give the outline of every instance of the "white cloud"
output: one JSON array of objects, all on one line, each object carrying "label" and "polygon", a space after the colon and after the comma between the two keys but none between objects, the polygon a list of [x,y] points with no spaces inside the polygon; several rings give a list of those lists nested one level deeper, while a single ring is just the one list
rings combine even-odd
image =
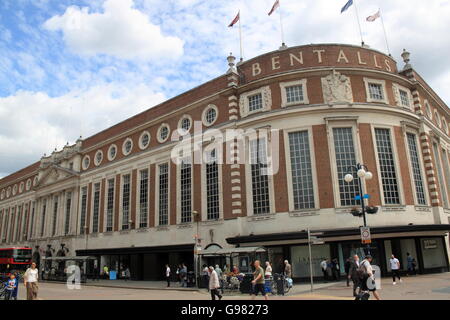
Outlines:
[{"label": "white cloud", "polygon": [[19,91],[14,95],[0,99],[0,144],[2,151],[0,155],[0,172],[11,172],[35,162],[45,153],[49,154],[56,146],[59,150],[68,142],[72,143],[81,135],[85,138],[111,126],[135,114],[145,110],[167,99],[162,93],[157,93],[144,84],[128,89],[121,85],[115,84],[108,84],[95,86],[86,91],[73,91],[58,97],[51,97],[42,92]]},{"label": "white cloud", "polygon": [[124,59],[136,59],[149,60],[157,58],[163,58],[174,59],[182,56],[184,43],[180,38],[163,35],[159,26],[152,24],[147,16],[137,9],[133,8],[134,4],[133,0],[106,0],[103,5],[104,13],[91,13],[87,7],[81,8],[74,6],[70,6],[63,15],[58,15],[51,18],[44,23],[44,28],[54,31],[62,30],[65,42],[76,53],[88,55],[105,54]]}]

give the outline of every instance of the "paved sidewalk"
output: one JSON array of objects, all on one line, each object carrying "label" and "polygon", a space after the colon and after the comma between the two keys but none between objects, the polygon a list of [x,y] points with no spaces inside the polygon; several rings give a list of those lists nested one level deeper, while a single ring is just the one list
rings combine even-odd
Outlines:
[{"label": "paved sidewalk", "polygon": [[167,287],[167,281],[139,281],[111,280],[107,280],[101,279],[97,281],[89,280],[83,285],[87,286],[106,287],[126,289],[131,289],[154,290],[165,290],[188,291],[199,291],[203,290],[193,287],[189,288],[181,287],[179,283],[175,282],[172,282],[170,287]]}]

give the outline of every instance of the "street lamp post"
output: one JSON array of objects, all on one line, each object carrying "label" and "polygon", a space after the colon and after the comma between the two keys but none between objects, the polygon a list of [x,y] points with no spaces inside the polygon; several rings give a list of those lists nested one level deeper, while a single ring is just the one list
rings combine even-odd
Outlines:
[{"label": "street lamp post", "polygon": [[[360,196],[361,212],[353,215],[363,217],[364,227],[367,227],[366,213],[374,214],[378,210],[374,210],[371,212],[367,212],[366,207],[364,202],[365,196],[363,189],[363,185],[362,181],[363,179],[367,180],[371,180],[373,177],[373,175],[364,164],[359,164],[359,163],[354,166],[348,167],[347,172],[353,169],[357,172],[358,182],[360,193],[359,198]],[[350,183],[354,180],[353,174],[349,173],[344,176],[345,182]],[[370,255],[370,246],[368,243],[368,252]]]},{"label": "street lamp post", "polygon": [[199,221],[198,216],[199,218],[199,214],[197,211],[193,211],[192,213],[194,220],[196,223],[196,233],[194,237],[194,267],[195,281],[197,288],[199,287],[198,276],[198,269],[199,271],[198,265],[199,261],[198,254],[197,249],[198,251],[198,244],[200,239],[199,234]]}]

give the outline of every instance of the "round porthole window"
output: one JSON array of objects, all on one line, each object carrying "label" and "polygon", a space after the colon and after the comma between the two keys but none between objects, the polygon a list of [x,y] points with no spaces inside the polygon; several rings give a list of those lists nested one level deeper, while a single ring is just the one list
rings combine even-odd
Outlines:
[{"label": "round porthole window", "polygon": [[33,184],[35,187],[37,185],[39,181],[38,177],[37,175],[34,179]]},{"label": "round porthole window", "polygon": [[102,163],[103,157],[103,152],[100,150],[99,149],[96,153],[95,158],[95,165],[98,166]]},{"label": "round porthole window", "polygon": [[126,156],[130,154],[132,150],[133,146],[133,141],[129,138],[127,138],[124,142],[122,148],[122,153]]},{"label": "round porthole window", "polygon": [[184,115],[180,120],[178,124],[179,133],[182,135],[183,135],[187,134],[190,130],[192,126],[192,118],[188,115]]},{"label": "round porthole window", "polygon": [[109,161],[113,161],[116,158],[117,154],[117,146],[114,144],[110,146],[108,152],[108,159]]},{"label": "round porthole window", "polygon": [[31,179],[28,179],[26,185],[26,189],[27,191],[31,189],[31,185],[32,183]]},{"label": "round porthole window", "polygon": [[0,198],[2,200],[5,198],[6,192],[4,189],[1,191]]},{"label": "round porthole window", "polygon": [[166,124],[161,125],[161,126],[158,131],[158,142],[163,143],[167,141],[169,137],[170,133],[170,129],[168,125]]},{"label": "round porthole window", "polygon": [[6,194],[6,195],[8,199],[11,195],[11,187],[8,187]]},{"label": "round porthole window", "polygon": [[141,150],[143,150],[145,149],[149,146],[150,142],[150,135],[148,131],[144,131],[141,135],[139,141],[139,146]]},{"label": "round porthole window", "polygon": [[13,192],[12,190],[13,195],[16,195],[18,190],[18,186],[16,185],[13,186]]},{"label": "round porthole window", "polygon": [[83,166],[83,170],[87,170],[89,168],[90,162],[90,158],[87,154],[83,159],[82,166]]},{"label": "round porthole window", "polygon": [[21,182],[19,186],[19,193],[22,193],[23,192],[25,187],[25,183],[23,182]]},{"label": "round porthole window", "polygon": [[202,121],[205,126],[211,126],[216,122],[218,115],[218,108],[214,105],[210,105],[203,111]]}]

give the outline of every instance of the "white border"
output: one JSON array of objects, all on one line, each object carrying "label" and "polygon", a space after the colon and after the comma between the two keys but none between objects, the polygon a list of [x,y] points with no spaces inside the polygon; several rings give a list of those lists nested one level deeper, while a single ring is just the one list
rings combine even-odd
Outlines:
[{"label": "white border", "polygon": [[[122,154],[125,156],[127,156],[131,154],[133,150],[134,144],[132,139],[130,138],[126,138],[123,143],[122,146]],[[131,142],[131,147],[129,151],[127,153],[126,148],[126,144],[129,142]]]},{"label": "white border", "polygon": [[[116,144],[111,144],[108,149],[108,152],[107,157],[109,161],[114,161],[117,156],[117,153],[118,149]],[[111,157],[111,149],[114,147],[116,151],[115,154],[115,156],[113,157]]]},{"label": "white border", "polygon": [[[215,124],[219,116],[219,111],[217,106],[213,104],[209,104],[203,111],[202,116],[202,122],[205,127],[209,127]],[[207,114],[210,109],[214,109],[216,112],[216,116],[214,120],[210,123],[208,123],[206,118]]]},{"label": "white border", "polygon": [[[171,134],[171,130],[169,125],[167,123],[162,123],[158,129],[157,134],[157,141],[162,144],[163,143],[165,143],[169,138]],[[162,139],[161,136],[161,131],[163,127],[167,127],[168,131],[168,133],[166,139]]]},{"label": "white border", "polygon": [[[94,161],[94,165],[98,167],[102,162],[104,158],[103,152],[102,150],[98,150],[95,154]],[[101,154],[101,158],[99,162],[98,160],[98,155]]]},{"label": "white border", "polygon": [[[302,79],[300,80],[288,82],[280,82],[279,85],[280,85],[282,102],[281,107],[283,108],[296,105],[304,105],[309,104],[308,94],[307,87],[307,79]],[[288,103],[287,100],[287,95],[286,88],[289,87],[296,86],[300,86],[301,84],[302,88],[303,100],[301,101],[292,102]]]},{"label": "white border", "polygon": [[[147,131],[143,131],[140,136],[139,138],[139,142],[138,144],[140,149],[143,150],[147,149],[150,145],[151,141],[151,136],[149,132]],[[147,134],[149,138],[148,143],[145,147],[142,143],[142,140],[144,136],[145,135]]]},{"label": "white border", "polygon": [[[386,89],[386,82],[385,80],[381,80],[369,78],[364,77],[363,80],[365,84],[366,94],[367,98],[367,102],[372,103],[378,103],[389,104]],[[369,87],[369,84],[372,84],[378,84],[382,86],[383,99],[380,100],[371,98]]]}]

